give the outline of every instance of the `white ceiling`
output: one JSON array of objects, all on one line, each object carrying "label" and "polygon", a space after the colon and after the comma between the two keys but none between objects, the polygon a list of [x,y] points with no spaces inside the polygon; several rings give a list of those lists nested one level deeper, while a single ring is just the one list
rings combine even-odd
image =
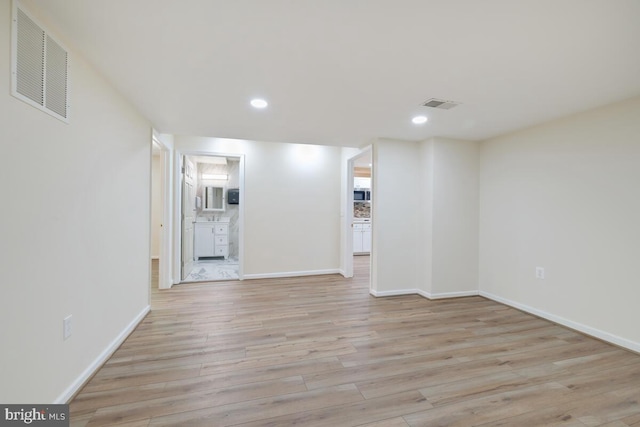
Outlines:
[{"label": "white ceiling", "polygon": [[[359,146],[378,136],[418,141],[434,136],[479,140],[640,94],[640,0],[630,0],[180,0],[24,0],[44,13],[45,23],[72,49],[76,49],[106,76],[163,133],[336,145]],[[463,103],[450,111],[429,109],[419,104],[432,97]],[[249,99],[263,96],[271,104],[265,111],[250,108]],[[420,112],[429,116],[428,124],[415,126],[409,119]]]}]

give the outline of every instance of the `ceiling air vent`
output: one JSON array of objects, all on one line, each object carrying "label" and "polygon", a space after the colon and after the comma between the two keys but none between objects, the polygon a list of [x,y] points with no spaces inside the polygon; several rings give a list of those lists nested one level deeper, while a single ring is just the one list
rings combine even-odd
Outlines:
[{"label": "ceiling air vent", "polygon": [[443,100],[434,98],[431,98],[422,104],[423,106],[440,109],[447,110],[451,109],[458,105],[460,105],[460,103],[452,101]]},{"label": "ceiling air vent", "polygon": [[13,16],[12,95],[45,112],[68,123],[68,52],[44,29],[20,7],[14,6]]}]

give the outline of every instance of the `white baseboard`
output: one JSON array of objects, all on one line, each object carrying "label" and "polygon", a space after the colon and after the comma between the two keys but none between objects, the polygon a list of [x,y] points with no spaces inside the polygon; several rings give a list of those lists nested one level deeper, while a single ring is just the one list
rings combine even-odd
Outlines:
[{"label": "white baseboard", "polygon": [[53,403],[56,404],[65,404],[70,401],[73,397],[95,373],[111,356],[119,347],[150,311],[150,306],[146,306],[129,324],[82,373]]},{"label": "white baseboard", "polygon": [[268,273],[248,274],[244,274],[243,279],[255,279],[278,278],[294,277],[307,276],[319,275],[336,274],[340,274],[340,269],[327,269],[325,270],[316,270],[304,271],[286,272]]},{"label": "white baseboard", "polygon": [[376,297],[383,297],[392,296],[407,295],[416,294],[431,300],[462,297],[475,296],[479,295],[478,291],[445,292],[443,293],[430,293],[426,291],[418,289],[401,289],[403,290],[381,291],[370,290],[370,294]]},{"label": "white baseboard", "polygon": [[480,294],[476,289],[471,291],[448,292],[436,293],[428,293],[425,291],[419,291],[419,294],[433,300],[440,299],[454,298],[474,296],[478,296]]},{"label": "white baseboard", "polygon": [[370,290],[370,294],[374,296],[375,297],[382,297],[397,296],[417,294],[418,293],[418,289],[404,289],[400,290],[382,291],[378,291],[371,289]]},{"label": "white baseboard", "polygon": [[158,287],[158,289],[172,289],[170,288],[174,285],[173,280],[171,277],[169,277],[163,282],[169,285],[168,286],[162,287]]},{"label": "white baseboard", "polygon": [[430,300],[433,299],[432,296],[432,294],[426,291],[418,289],[416,289],[416,294]]},{"label": "white baseboard", "polygon": [[589,326],[531,307],[484,291],[480,291],[479,295],[495,301],[515,308],[529,313],[580,332],[638,353],[640,353],[640,343],[629,340]]}]

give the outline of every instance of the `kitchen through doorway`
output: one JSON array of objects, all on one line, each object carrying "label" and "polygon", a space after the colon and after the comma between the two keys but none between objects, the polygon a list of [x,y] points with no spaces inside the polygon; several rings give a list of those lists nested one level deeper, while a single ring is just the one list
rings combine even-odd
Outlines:
[{"label": "kitchen through doorway", "polygon": [[373,200],[372,167],[372,153],[370,148],[353,159],[352,163],[353,187],[353,205],[351,211],[351,221],[353,238],[352,241],[353,263],[354,267],[361,269],[365,268],[370,270],[371,266],[370,263],[372,247],[372,206]]}]

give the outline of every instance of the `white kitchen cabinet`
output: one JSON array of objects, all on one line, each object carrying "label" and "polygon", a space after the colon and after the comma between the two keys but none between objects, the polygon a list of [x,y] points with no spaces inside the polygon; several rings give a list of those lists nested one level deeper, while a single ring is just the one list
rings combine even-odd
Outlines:
[{"label": "white kitchen cabinet", "polygon": [[195,222],[194,250],[194,255],[196,259],[203,257],[221,257],[228,258],[229,251],[228,240],[229,223],[203,222]]},{"label": "white kitchen cabinet", "polygon": [[371,178],[367,177],[355,177],[354,180],[354,189],[370,189],[371,187]]},{"label": "white kitchen cabinet", "polygon": [[363,224],[362,237],[362,252],[365,253],[370,253],[371,251],[371,244],[372,236],[371,229],[371,225],[370,223],[368,224]]},{"label": "white kitchen cabinet", "polygon": [[371,252],[371,223],[353,223],[353,250],[354,254],[367,254]]},{"label": "white kitchen cabinet", "polygon": [[362,224],[358,224],[354,223],[353,226],[353,252],[356,253],[361,253],[363,248],[362,239]]}]

